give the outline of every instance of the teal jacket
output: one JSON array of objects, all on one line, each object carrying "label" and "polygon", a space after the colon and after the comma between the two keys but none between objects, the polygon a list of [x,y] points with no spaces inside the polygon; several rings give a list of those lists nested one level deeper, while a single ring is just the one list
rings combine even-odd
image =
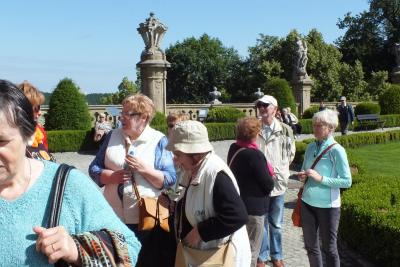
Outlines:
[{"label": "teal jacket", "polygon": [[[335,208],[340,207],[341,203],[340,196],[340,188],[349,188],[352,183],[352,179],[349,165],[345,149],[340,144],[336,144],[323,156],[313,169],[323,176],[322,182],[317,182],[310,177],[308,178],[304,188],[302,199],[304,202],[312,206],[322,208]],[[302,167],[302,170],[306,170],[310,168],[314,161],[325,148],[335,142],[334,138],[330,136],[319,145],[315,142],[309,144],[306,150]]]}]

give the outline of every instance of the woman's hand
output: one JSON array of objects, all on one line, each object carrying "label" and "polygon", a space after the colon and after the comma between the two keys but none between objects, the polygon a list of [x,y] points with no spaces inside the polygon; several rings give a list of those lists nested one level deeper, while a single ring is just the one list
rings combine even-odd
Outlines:
[{"label": "woman's hand", "polygon": [[306,181],[307,177],[307,176],[304,170],[303,170],[299,172],[298,171],[298,175],[297,173],[299,181],[301,181],[303,183]]},{"label": "woman's hand", "polygon": [[140,158],[135,156],[127,155],[125,161],[130,168],[131,170],[136,171],[140,173],[143,173],[147,172],[147,168],[148,168],[147,164]]},{"label": "woman's hand", "polygon": [[323,176],[321,175],[316,171],[312,169],[309,169],[305,171],[305,174],[309,177],[310,177],[317,182],[321,182],[323,178]]},{"label": "woman's hand", "polygon": [[74,264],[78,264],[79,256],[77,247],[74,241],[67,231],[61,226],[45,229],[47,228],[36,226],[32,229],[38,236],[36,243],[36,250],[46,255],[50,264],[55,264],[58,260],[62,259],[68,263]]},{"label": "woman's hand", "polygon": [[113,172],[110,177],[109,179],[109,183],[116,184],[125,183],[123,182],[131,180],[132,174],[130,171],[125,170],[121,169],[123,170],[118,170]]},{"label": "woman's hand", "polygon": [[196,247],[202,240],[198,231],[197,227],[193,227],[193,229],[188,233],[184,239],[184,243],[191,247]]}]

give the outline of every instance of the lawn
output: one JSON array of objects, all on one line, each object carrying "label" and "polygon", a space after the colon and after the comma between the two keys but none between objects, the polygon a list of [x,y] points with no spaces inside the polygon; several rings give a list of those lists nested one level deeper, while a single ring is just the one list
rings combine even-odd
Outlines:
[{"label": "lawn", "polygon": [[362,161],[364,170],[365,168],[365,174],[371,176],[375,175],[394,176],[398,176],[400,168],[400,142],[392,142],[392,143],[373,145],[364,146],[354,149],[347,149],[348,154],[350,159],[353,158],[358,161]]}]

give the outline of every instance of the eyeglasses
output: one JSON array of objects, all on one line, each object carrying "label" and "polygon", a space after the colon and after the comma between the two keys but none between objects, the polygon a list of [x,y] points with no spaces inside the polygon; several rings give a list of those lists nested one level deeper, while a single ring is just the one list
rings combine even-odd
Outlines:
[{"label": "eyeglasses", "polygon": [[258,102],[256,105],[257,108],[269,108],[267,107],[271,104],[268,103]]},{"label": "eyeglasses", "polygon": [[41,107],[39,106],[41,105],[37,105],[33,107],[33,111],[37,113],[39,112]]},{"label": "eyeglasses", "polygon": [[130,113],[132,112],[120,112],[120,116],[122,117],[129,118],[133,118],[133,117],[141,115],[143,113],[134,112]]},{"label": "eyeglasses", "polygon": [[317,124],[313,124],[312,127],[316,128],[320,128],[328,126],[325,124],[319,123]]}]

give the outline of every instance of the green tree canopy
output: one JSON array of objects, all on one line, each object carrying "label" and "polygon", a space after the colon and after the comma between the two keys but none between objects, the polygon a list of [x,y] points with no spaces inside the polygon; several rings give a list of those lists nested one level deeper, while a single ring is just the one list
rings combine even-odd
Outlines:
[{"label": "green tree canopy", "polygon": [[118,91],[110,95],[101,98],[101,103],[104,104],[121,104],[124,98],[129,95],[134,94],[138,92],[138,88],[134,81],[130,81],[125,75],[122,80],[120,84],[118,86]]},{"label": "green tree canopy", "polygon": [[205,103],[209,101],[208,95],[215,85],[221,91],[227,90],[227,86],[233,74],[235,67],[240,64],[240,58],[236,50],[232,48],[227,48],[222,45],[221,41],[216,38],[212,38],[205,34],[198,39],[193,37],[186,39],[182,42],[178,42],[166,49],[166,56],[168,61],[171,62],[171,67],[168,71],[166,96],[167,95],[167,103]]},{"label": "green tree canopy", "polygon": [[85,97],[80,91],[79,87],[69,78],[65,78],[60,81],[54,90],[50,99],[49,106],[49,110],[46,117],[46,129],[51,130],[86,130],[91,128],[91,119]]}]

